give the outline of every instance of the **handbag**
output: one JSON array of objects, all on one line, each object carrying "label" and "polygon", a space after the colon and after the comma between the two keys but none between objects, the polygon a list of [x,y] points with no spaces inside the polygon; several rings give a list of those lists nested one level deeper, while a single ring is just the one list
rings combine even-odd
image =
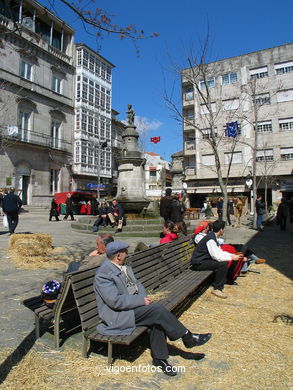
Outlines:
[{"label": "handbag", "polygon": [[3,218],[3,226],[6,228],[8,228],[8,222],[7,215],[4,215]]}]

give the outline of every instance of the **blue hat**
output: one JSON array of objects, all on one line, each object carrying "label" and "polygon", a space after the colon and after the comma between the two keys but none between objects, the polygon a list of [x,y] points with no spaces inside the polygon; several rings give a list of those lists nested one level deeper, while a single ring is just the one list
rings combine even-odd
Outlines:
[{"label": "blue hat", "polygon": [[106,249],[106,253],[107,257],[111,257],[115,255],[117,253],[128,248],[129,246],[128,244],[120,241],[114,241],[107,244]]}]

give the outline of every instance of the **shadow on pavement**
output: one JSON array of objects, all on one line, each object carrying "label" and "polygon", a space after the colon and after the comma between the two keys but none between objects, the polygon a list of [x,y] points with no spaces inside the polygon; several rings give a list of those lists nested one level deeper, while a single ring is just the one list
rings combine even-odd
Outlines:
[{"label": "shadow on pavement", "polygon": [[268,265],[274,268],[289,278],[293,279],[293,269],[292,265],[293,251],[293,224],[287,224],[287,231],[280,231],[280,227],[274,222],[264,228],[264,231],[258,233],[251,239],[247,241],[246,246],[254,251],[258,257],[265,258]]}]

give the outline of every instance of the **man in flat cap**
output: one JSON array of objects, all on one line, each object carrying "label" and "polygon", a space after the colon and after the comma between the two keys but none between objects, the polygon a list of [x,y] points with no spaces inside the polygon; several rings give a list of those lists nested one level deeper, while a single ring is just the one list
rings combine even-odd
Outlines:
[{"label": "man in flat cap", "polygon": [[94,281],[94,286],[99,314],[103,322],[97,326],[97,331],[102,334],[107,336],[128,335],[132,333],[136,326],[146,326],[150,328],[150,341],[153,360],[154,365],[161,368],[166,375],[175,376],[177,371],[168,363],[168,349],[166,340],[166,336],[173,341],[181,338],[185,347],[190,348],[206,343],[210,338],[212,334],[193,334],[171,313],[161,305],[157,303],[152,303],[148,297],[143,286],[135,277],[132,268],[125,264],[129,245],[119,241],[109,243],[106,247],[107,258],[97,270]]}]

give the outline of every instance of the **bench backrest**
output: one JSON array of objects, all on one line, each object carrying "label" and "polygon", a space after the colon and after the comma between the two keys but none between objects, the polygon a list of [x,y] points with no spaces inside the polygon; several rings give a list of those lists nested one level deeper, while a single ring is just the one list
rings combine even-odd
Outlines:
[{"label": "bench backrest", "polygon": [[[164,244],[138,252],[129,256],[127,262],[132,267],[137,278],[141,281],[145,288],[149,291],[155,290],[163,283],[174,277],[189,267],[190,252],[194,247],[190,237],[183,237],[170,243]],[[97,267],[81,271],[77,271],[71,274],[71,284],[73,293],[80,316],[82,328],[86,331],[95,327],[100,322],[93,285],[95,274]]]}]

